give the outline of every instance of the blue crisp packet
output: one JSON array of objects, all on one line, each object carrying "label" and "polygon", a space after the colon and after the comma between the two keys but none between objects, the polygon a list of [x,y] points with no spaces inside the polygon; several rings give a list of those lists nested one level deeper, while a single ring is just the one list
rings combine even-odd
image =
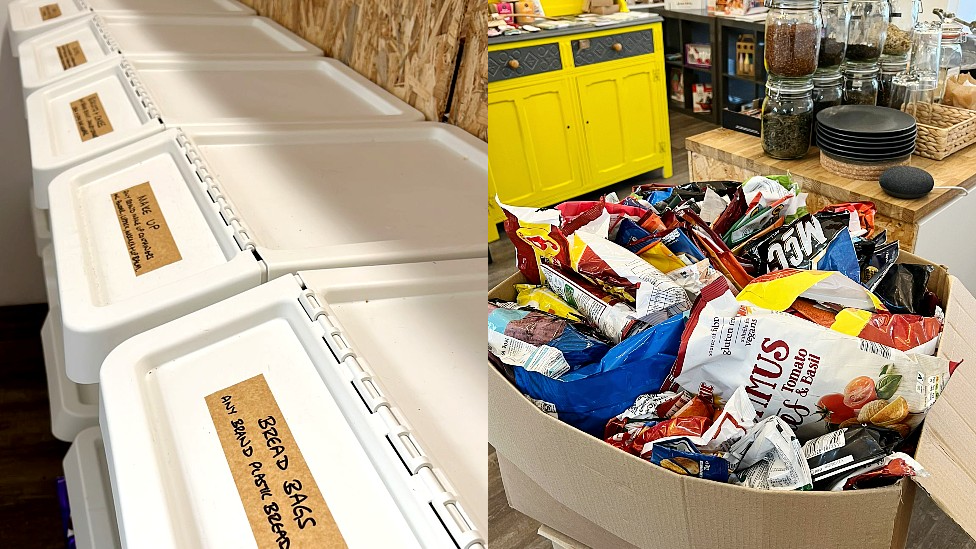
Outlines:
[{"label": "blue crisp packet", "polygon": [[823,255],[812,268],[824,271],[838,271],[854,281],[860,283],[860,267],[849,229],[844,228],[837,233],[826,248]]},{"label": "blue crisp packet", "polygon": [[663,242],[675,255],[686,254],[697,261],[701,261],[705,259],[705,255],[680,228],[676,228],[662,237]]},{"label": "blue crisp packet", "polygon": [[656,243],[656,239],[651,239],[651,233],[630,219],[624,217],[620,222],[614,242],[619,245],[624,247],[635,254],[639,254],[650,244]]},{"label": "blue crisp packet", "polygon": [[668,189],[656,190],[652,191],[646,198],[647,202],[653,205],[670,198],[674,192],[674,188],[666,188]]},{"label": "blue crisp packet", "polygon": [[697,447],[687,438],[679,438],[660,442],[655,441],[653,444],[650,462],[676,473],[726,483],[729,478],[729,462],[721,457],[703,454],[699,453]]}]

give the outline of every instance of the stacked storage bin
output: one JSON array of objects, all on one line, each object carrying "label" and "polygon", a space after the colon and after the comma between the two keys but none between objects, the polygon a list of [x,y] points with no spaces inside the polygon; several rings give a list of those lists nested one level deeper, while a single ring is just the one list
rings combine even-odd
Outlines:
[{"label": "stacked storage bin", "polygon": [[[19,35],[34,169],[34,205],[49,209],[53,245],[42,249],[51,311],[43,331],[55,436],[75,442],[64,463],[78,547],[254,546],[268,532],[256,527],[231,459],[220,451],[221,422],[206,412],[205,396],[261,373],[294,434],[292,444],[311,472],[308,478],[328,506],[317,520],[350,546],[480,547],[487,524],[484,384],[475,380],[474,330],[461,319],[474,319],[472,287],[484,284],[486,251],[475,219],[488,169],[485,144],[452,126],[422,122],[421,114],[338,62],[311,56],[321,52],[263,17],[225,17],[252,11],[228,0],[97,0],[76,6],[89,11],[28,41]],[[145,373],[100,368],[113,347],[145,330],[161,351],[137,359]],[[184,352],[191,363],[233,341],[240,343],[234,359],[205,362],[220,368],[169,369]],[[173,446],[130,435],[134,417],[165,430]],[[251,340],[247,320],[292,326],[291,336],[276,332]],[[176,430],[184,419],[203,447],[184,444]],[[137,404],[110,404],[138,385]],[[223,317],[210,338],[197,338],[216,315]],[[40,241],[49,219],[39,210],[34,224]],[[284,520],[300,541],[296,519],[287,513]],[[80,47],[86,62],[66,67]],[[97,419],[99,379],[102,383],[102,421]],[[315,405],[290,403],[293,397],[311,397]],[[199,354],[191,354],[184,338],[198,342]],[[268,352],[281,359],[277,365],[259,357]],[[186,476],[198,458],[206,465]],[[328,323],[330,311],[346,310]],[[377,533],[376,520],[391,526]]]}]

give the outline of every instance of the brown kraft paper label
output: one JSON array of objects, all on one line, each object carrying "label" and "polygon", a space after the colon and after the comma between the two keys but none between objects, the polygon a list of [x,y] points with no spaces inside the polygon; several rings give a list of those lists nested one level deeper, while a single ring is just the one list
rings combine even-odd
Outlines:
[{"label": "brown kraft paper label", "polygon": [[55,4],[50,4],[39,7],[40,16],[43,21],[45,21],[56,18],[61,16],[62,14],[60,7],[57,3],[53,3]]},{"label": "brown kraft paper label", "polygon": [[182,258],[174,239],[149,183],[146,182],[111,194],[111,199],[119,222],[122,235],[135,275],[139,276],[178,261]]},{"label": "brown kraft paper label", "polygon": [[87,63],[87,59],[78,40],[69,43],[57,46],[57,50],[60,61],[63,68],[65,70]]},{"label": "brown kraft paper label", "polygon": [[108,133],[113,132],[113,127],[96,92],[70,103],[71,111],[81,139],[84,142]]},{"label": "brown kraft paper label", "polygon": [[347,548],[346,544],[294,438],[263,375],[259,375],[208,395],[205,399],[253,534],[260,549]]}]

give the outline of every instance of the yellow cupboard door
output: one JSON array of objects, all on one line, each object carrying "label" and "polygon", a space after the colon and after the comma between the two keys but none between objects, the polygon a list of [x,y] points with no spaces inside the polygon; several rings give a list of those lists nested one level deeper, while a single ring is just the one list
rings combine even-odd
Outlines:
[{"label": "yellow cupboard door", "polygon": [[564,197],[576,196],[581,185],[575,123],[572,113],[572,105],[569,86],[564,79],[503,91],[489,91],[488,98],[489,127],[488,132],[489,166],[501,201],[515,205],[545,206]]},{"label": "yellow cupboard door", "polygon": [[657,83],[649,64],[621,68],[577,77],[587,154],[592,182],[601,185],[613,183],[651,169],[656,155],[660,154],[658,125],[667,122],[667,113],[657,113],[655,97]]}]

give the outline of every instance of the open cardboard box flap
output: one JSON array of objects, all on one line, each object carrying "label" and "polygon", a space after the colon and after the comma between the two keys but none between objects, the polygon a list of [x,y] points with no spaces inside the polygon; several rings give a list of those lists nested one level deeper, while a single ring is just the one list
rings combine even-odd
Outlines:
[{"label": "open cardboard box flap", "polygon": [[[489,383],[489,439],[500,455],[537,484],[539,488],[586,519],[634,546],[664,546],[699,548],[750,546],[758,542],[767,547],[805,546],[801,540],[817,539],[817,546],[837,548],[903,547],[914,493],[912,482],[880,489],[851,492],[765,492],[676,475],[623,452],[545,414],[524,397],[493,367]],[[976,364],[976,347],[965,338],[976,333],[976,302],[960,282],[937,265],[928,284],[946,306],[946,328],[940,344],[940,355],[959,361],[965,359],[925,422],[917,457],[932,475],[920,482],[937,503],[972,536],[976,531],[976,517],[966,513],[976,505],[976,475],[967,474],[967,463],[976,459],[976,418],[960,414],[976,397]],[[489,292],[489,298],[515,300],[513,285],[525,281],[518,272]],[[904,251],[899,262],[932,264]],[[843,525],[847,527],[824,530],[823,525]]]}]

